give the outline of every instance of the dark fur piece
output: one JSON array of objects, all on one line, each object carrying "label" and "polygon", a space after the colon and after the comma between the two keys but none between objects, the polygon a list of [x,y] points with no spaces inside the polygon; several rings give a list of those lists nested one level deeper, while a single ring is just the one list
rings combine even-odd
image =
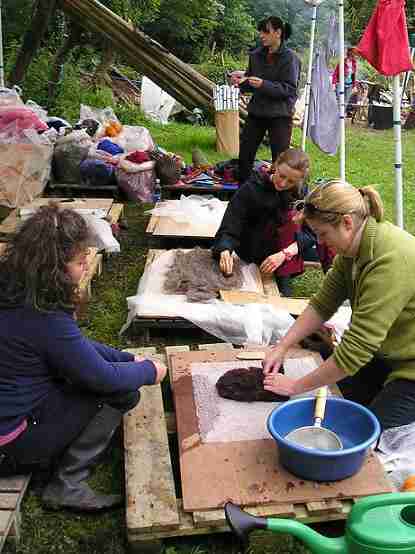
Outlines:
[{"label": "dark fur piece", "polygon": [[217,297],[220,289],[241,289],[243,282],[242,273],[239,261],[235,259],[233,275],[229,277],[223,276],[219,269],[218,262],[213,259],[210,250],[197,247],[187,252],[177,250],[174,261],[167,273],[164,285],[164,292],[171,294],[185,294],[189,302],[206,302]]},{"label": "dark fur piece", "polygon": [[217,391],[221,397],[239,401],[251,402],[255,401],[278,402],[286,401],[290,398],[263,389],[264,375],[261,368],[250,367],[249,369],[241,368],[233,369],[228,371],[220,377],[216,384]]}]

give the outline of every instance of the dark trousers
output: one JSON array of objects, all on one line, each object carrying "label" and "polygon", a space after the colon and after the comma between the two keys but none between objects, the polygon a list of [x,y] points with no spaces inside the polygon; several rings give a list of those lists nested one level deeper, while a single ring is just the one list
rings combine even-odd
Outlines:
[{"label": "dark trousers", "polygon": [[252,170],[257,151],[268,130],[273,162],[277,159],[279,154],[289,148],[291,140],[292,130],[292,119],[288,117],[266,118],[259,118],[248,114],[243,130],[240,143],[239,166],[239,179],[241,184],[247,180]]},{"label": "dark trousers", "polygon": [[384,361],[378,358],[373,358],[371,362],[360,369],[358,373],[351,377],[346,378],[338,383],[340,390],[345,398],[354,401],[367,407],[377,416],[383,430],[409,424],[415,422],[415,381],[404,379],[396,379],[384,386],[385,381],[391,371]]},{"label": "dark trousers", "polygon": [[64,451],[81,433],[102,407],[105,403],[124,413],[136,406],[140,398],[139,391],[108,395],[99,395],[73,388],[65,384],[54,390],[28,417],[28,427],[19,437],[10,443],[0,447],[0,476],[29,473],[38,469],[47,469],[62,455]]}]

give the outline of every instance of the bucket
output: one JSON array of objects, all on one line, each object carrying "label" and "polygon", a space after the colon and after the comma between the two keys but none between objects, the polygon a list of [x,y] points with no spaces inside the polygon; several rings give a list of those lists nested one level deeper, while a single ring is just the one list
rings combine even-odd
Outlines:
[{"label": "bucket", "polygon": [[276,442],[278,447],[280,463],[289,471],[300,478],[316,481],[335,481],[347,478],[358,472],[362,466],[368,453],[369,447],[378,439],[380,432],[380,425],[376,417],[366,408],[354,402],[341,398],[329,397],[326,402],[325,427],[333,431],[342,440],[343,450],[327,451],[304,448],[284,438],[293,430],[300,427],[309,425],[313,420],[315,398],[301,398],[286,402],[272,411],[267,422],[268,430]]}]

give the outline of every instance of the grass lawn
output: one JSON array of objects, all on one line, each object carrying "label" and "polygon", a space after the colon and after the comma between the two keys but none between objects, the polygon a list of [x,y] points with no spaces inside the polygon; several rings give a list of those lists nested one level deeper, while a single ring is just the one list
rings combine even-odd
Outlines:
[{"label": "grass lawn", "polygon": [[[44,512],[39,504],[39,489],[33,484],[26,495],[23,505],[23,518],[22,541],[17,548],[17,553],[38,554],[78,553],[91,554],[121,554],[127,552],[124,510],[101,516],[72,515],[68,513]],[[89,336],[117,347],[126,348],[138,344],[132,335],[119,337],[118,332],[126,317],[126,297],[134,294],[145,262],[146,250],[144,232],[147,217],[144,213],[147,207],[128,205],[125,209],[130,228],[122,233],[122,253],[105,261],[103,274],[93,287],[93,299],[90,304],[88,320],[84,323],[84,332]],[[385,203],[388,218],[393,219],[394,178],[393,171],[394,151],[392,131],[375,131],[352,127],[347,129],[347,175],[350,182],[356,185],[377,184]],[[145,123],[141,118],[136,121],[149,127],[153,137],[164,148],[183,155],[187,162],[191,162],[191,152],[194,147],[200,148],[212,163],[224,158],[214,151],[214,130],[210,128],[200,128],[174,124],[163,127]],[[192,539],[171,539],[166,542],[166,554],[229,554],[237,552],[237,547],[230,534],[197,537]],[[407,230],[413,233],[415,229],[414,209],[415,161],[415,133],[404,132],[405,223]],[[123,486],[123,457],[120,439],[107,462],[99,467],[93,479],[93,484],[102,491],[118,492]],[[325,156],[311,145],[309,149],[312,160],[312,178],[337,176],[338,158]],[[263,554],[270,552],[277,554],[301,553],[306,551],[302,545],[288,536],[279,536],[272,548],[257,546],[252,550],[252,554]],[[320,272],[314,271],[296,279],[295,294],[301,296],[310,295],[316,288],[321,278]],[[261,149],[259,157],[269,158],[268,149]],[[16,551],[10,542],[3,551],[9,553]],[[299,144],[300,134],[297,130],[294,143]]]}]

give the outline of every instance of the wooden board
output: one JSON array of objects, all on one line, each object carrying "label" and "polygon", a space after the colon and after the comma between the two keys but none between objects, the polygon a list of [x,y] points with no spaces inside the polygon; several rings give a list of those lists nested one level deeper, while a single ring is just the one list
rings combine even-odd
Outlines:
[{"label": "wooden board", "polygon": [[[142,413],[134,409],[125,420],[126,480],[128,484],[127,525],[128,540],[136,545],[138,551],[142,552],[142,544],[173,536],[187,536],[230,531],[225,519],[223,509],[204,510],[191,512],[184,512],[181,498],[176,498],[171,487],[152,488],[152,483],[157,477],[159,470],[159,458],[157,449],[148,449],[150,456],[144,462],[154,469],[154,473],[147,472],[143,475],[141,471],[141,454],[136,447],[137,436],[141,430]],[[344,520],[348,515],[353,505],[353,499],[331,499],[299,503],[260,504],[247,508],[250,513],[261,516],[292,518],[304,523],[310,523],[322,521]],[[150,511],[150,519],[137,517],[137,509],[147,506],[153,501],[155,496],[159,504],[167,502],[168,506],[176,505],[179,522],[177,527],[171,518],[161,512]],[[157,353],[156,348],[152,347],[128,350],[132,353],[158,359],[165,363],[171,356],[180,352],[189,352],[189,346],[173,346],[165,348],[165,353]],[[233,350],[232,345],[225,343],[197,345],[199,350]],[[175,413],[165,413],[166,424],[168,433],[176,433]],[[166,466],[161,465],[162,471],[172,463],[166,456]],[[146,413],[146,422],[151,424],[151,414]],[[15,486],[9,482],[10,489],[14,490]],[[150,442],[153,438],[147,434],[147,438]],[[167,448],[166,435],[163,439]],[[241,351],[237,348],[236,353]]]},{"label": "wooden board", "polygon": [[[160,238],[197,238],[206,239],[211,238],[213,239],[220,224],[200,224],[196,221],[185,223],[180,223],[169,217],[152,215],[148,224],[146,231],[147,234]],[[172,200],[168,202],[179,204],[179,200]],[[223,203],[227,205],[227,201]],[[159,203],[155,206],[158,207]]]},{"label": "wooden board", "polygon": [[[141,400],[137,407],[124,416],[125,475],[126,479],[127,514],[127,527],[131,533],[135,530],[146,531],[152,531],[172,529],[179,527],[180,521],[176,501],[174,481],[170,457],[165,419],[160,385],[141,388]],[[136,355],[140,354],[148,357],[158,358],[154,349],[142,349],[140,350],[128,350]]]},{"label": "wooden board", "polygon": [[12,537],[18,540],[20,536],[20,506],[30,480],[30,475],[26,476],[16,476],[8,478],[0,478],[0,552],[2,549],[7,537]]},{"label": "wooden board", "polygon": [[[142,312],[137,316],[141,319],[150,318],[164,319],[162,318],[170,319],[173,317],[163,312],[163,307],[161,304],[159,309],[156,314],[155,311],[151,312]],[[145,266],[144,271],[147,271],[148,269],[155,260],[167,250],[157,249],[150,249],[147,254]],[[261,295],[264,291],[264,285],[262,279],[262,275],[258,268],[255,277],[258,288],[261,292]],[[177,315],[177,319],[180,319]],[[146,291],[144,290],[143,295]]]},{"label": "wooden board", "polygon": [[264,303],[271,304],[278,309],[283,309],[288,311],[294,315],[298,315],[302,313],[308,305],[309,299],[305,298],[297,298],[261,295],[257,293],[251,292],[232,290],[225,291],[221,289],[220,293],[221,299],[227,303],[236,304]]},{"label": "wooden board", "polygon": [[[108,213],[112,207],[113,201],[112,199],[93,198],[89,199],[71,199],[63,198],[43,197],[36,199],[30,203],[23,206],[21,209],[32,208],[37,208],[41,206],[46,205],[50,202],[53,201],[59,202],[62,208],[68,208],[77,209],[81,208],[94,209],[105,209]],[[0,235],[7,235],[15,232],[17,227],[22,221],[19,215],[19,209],[15,209],[4,219],[0,225]]]},{"label": "wooden board", "polygon": [[[357,475],[339,482],[331,483],[317,483],[298,479],[287,471],[279,464],[277,447],[273,439],[215,443],[202,443],[198,427],[195,403],[193,398],[192,381],[190,366],[193,362],[231,361],[236,359],[236,351],[206,351],[200,352],[178,353],[170,356],[179,443],[184,511],[196,511],[222,507],[226,501],[231,500],[238,504],[247,506],[259,504],[315,502],[351,498],[392,491],[391,487],[376,456],[370,453],[362,468]],[[289,357],[303,356],[309,352],[298,349],[290,352]]]}]

